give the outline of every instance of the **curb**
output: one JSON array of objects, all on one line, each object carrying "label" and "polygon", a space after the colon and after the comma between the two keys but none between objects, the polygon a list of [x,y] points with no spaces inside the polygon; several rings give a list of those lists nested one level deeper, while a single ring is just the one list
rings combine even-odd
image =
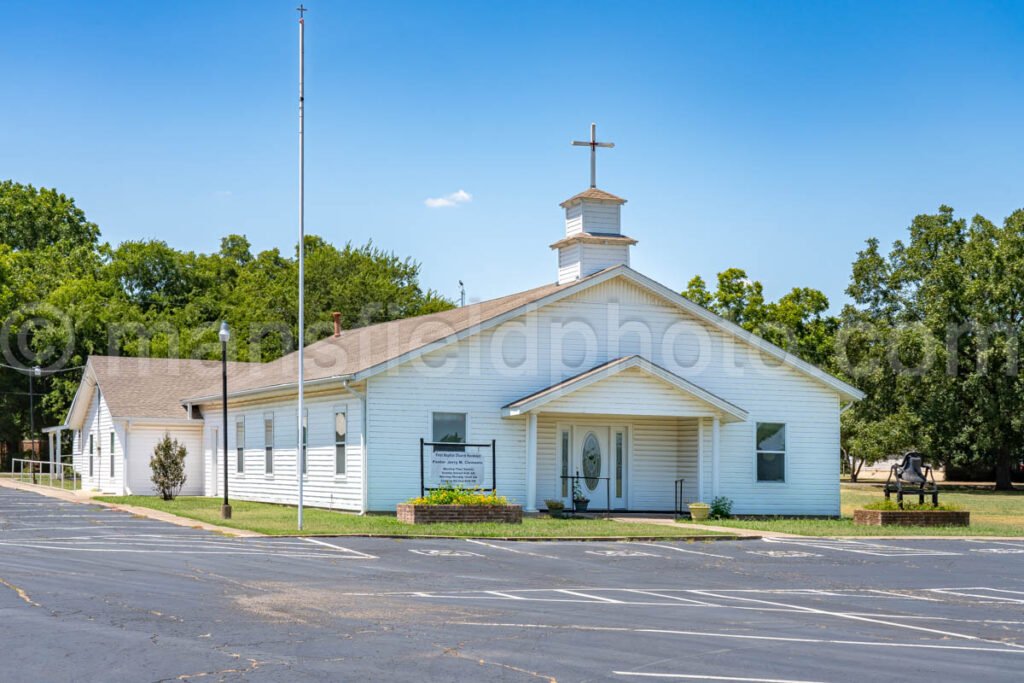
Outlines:
[{"label": "curb", "polygon": [[760,540],[760,536],[618,536],[596,537],[532,537],[478,536],[428,535],[355,533],[345,534],[318,533],[304,534],[289,534],[270,534],[265,537],[280,538],[370,538],[404,540],[467,540],[521,542],[612,542],[667,541],[704,542]]}]

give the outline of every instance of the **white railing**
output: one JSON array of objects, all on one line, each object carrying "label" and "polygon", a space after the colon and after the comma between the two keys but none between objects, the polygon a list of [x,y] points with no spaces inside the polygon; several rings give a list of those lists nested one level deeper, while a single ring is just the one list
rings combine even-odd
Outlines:
[{"label": "white railing", "polygon": [[70,490],[78,490],[81,486],[81,480],[71,462],[56,462],[26,459],[12,459],[12,469],[10,477],[20,482]]}]

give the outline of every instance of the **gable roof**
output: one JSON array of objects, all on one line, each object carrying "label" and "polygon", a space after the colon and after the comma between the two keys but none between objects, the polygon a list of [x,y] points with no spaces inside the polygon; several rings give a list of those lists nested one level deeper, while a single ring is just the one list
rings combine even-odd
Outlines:
[{"label": "gable roof", "polygon": [[[174,359],[107,356],[89,356],[83,376],[65,421],[70,426],[80,424],[97,385],[113,418],[147,418],[173,420],[190,418],[186,407],[180,400],[221,376],[221,362],[191,359]],[[229,375],[260,364],[256,363],[228,362]]]},{"label": "gable roof", "polygon": [[631,355],[618,358],[596,366],[591,369],[510,403],[503,407],[502,412],[505,417],[522,415],[562,397],[630,369],[635,368],[672,386],[681,392],[690,396],[722,413],[727,417],[726,422],[737,421],[746,421],[748,413],[734,404],[659,366],[639,355]]},{"label": "gable roof", "polygon": [[[623,277],[724,333],[775,358],[785,365],[831,388],[848,400],[859,400],[865,396],[860,390],[689,300],[668,288],[624,265],[616,265],[570,283],[547,285],[508,296],[433,314],[404,319],[343,331],[339,336],[326,338],[307,346],[304,351],[305,381],[309,383],[346,380],[359,381],[424,354],[496,326],[505,321],[617,277]],[[247,364],[244,372],[229,377],[229,397],[290,388],[297,384],[297,352],[265,364]],[[221,392],[219,382],[210,382],[207,386],[190,394],[181,394],[182,402],[197,403],[219,401]]]}]

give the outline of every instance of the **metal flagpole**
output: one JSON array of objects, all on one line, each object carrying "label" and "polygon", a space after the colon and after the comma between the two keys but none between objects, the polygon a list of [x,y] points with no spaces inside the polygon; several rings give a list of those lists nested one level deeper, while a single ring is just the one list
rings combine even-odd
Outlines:
[{"label": "metal flagpole", "polygon": [[298,394],[297,417],[298,431],[297,448],[298,506],[297,529],[303,530],[303,476],[305,468],[304,399],[304,225],[304,132],[303,128],[304,108],[304,13],[306,9],[301,3],[297,10],[300,14],[299,25],[299,166],[299,234],[298,267],[299,288],[298,293]]}]

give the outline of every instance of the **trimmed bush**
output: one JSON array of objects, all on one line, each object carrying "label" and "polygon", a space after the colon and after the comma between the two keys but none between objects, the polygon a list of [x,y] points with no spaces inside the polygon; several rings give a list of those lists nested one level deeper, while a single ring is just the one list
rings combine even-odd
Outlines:
[{"label": "trimmed bush", "polygon": [[150,463],[152,474],[151,479],[159,492],[163,500],[169,501],[174,499],[180,491],[187,478],[185,472],[185,459],[187,455],[187,449],[176,440],[172,440],[167,433],[155,447]]},{"label": "trimmed bush", "polygon": [[[938,506],[934,506],[929,503],[921,504],[904,500],[902,510],[907,511],[962,511],[961,507],[956,505],[940,503]],[[892,500],[881,500],[863,506],[863,509],[870,510],[899,511],[900,509],[896,501]]]}]

